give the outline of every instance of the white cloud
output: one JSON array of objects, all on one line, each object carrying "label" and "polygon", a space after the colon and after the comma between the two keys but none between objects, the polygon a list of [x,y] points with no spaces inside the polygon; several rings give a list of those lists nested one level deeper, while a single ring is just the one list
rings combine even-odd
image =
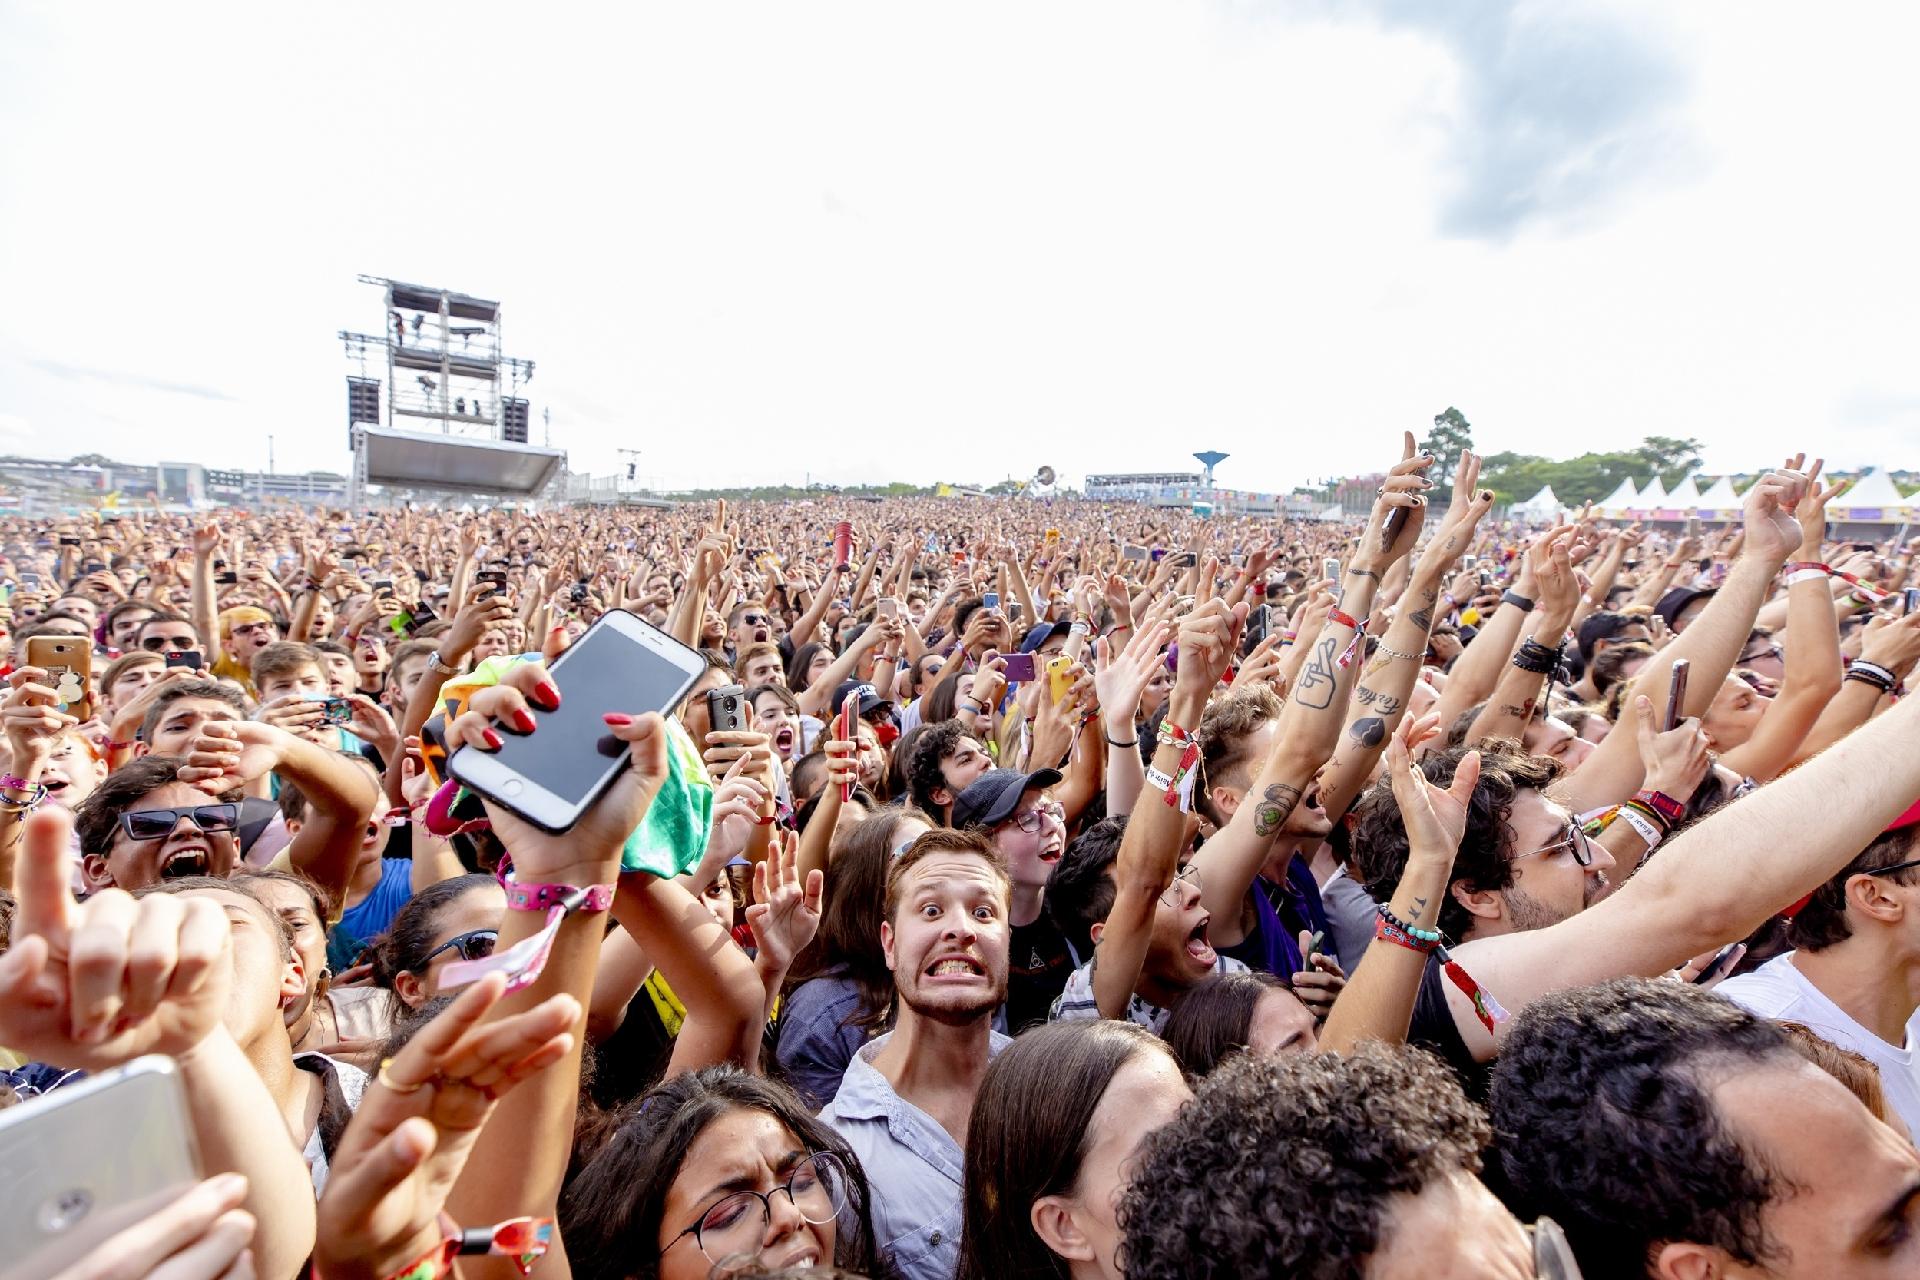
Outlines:
[{"label": "white cloud", "polygon": [[1801,6],[1489,3],[1470,27],[1397,0],[1366,5],[1176,6],[1117,3],[681,7],[343,4],[320,9],[9,5],[0,26],[0,410],[41,427],[44,450],[264,463],[269,432],[281,468],[345,466],[343,358],[333,332],[382,324],[365,270],[502,298],[508,348],[539,363],[531,391],[577,466],[611,472],[620,446],[644,449],[641,471],[672,484],[784,479],[993,478],[1050,462],[1063,473],[1180,466],[1197,447],[1230,450],[1222,482],[1263,489],[1376,466],[1407,428],[1456,403],[1488,448],[1563,454],[1671,433],[1701,436],[1711,466],[1747,468],[1808,443],[1841,464],[1920,462],[1920,388],[1913,373],[1916,203],[1905,138],[1920,95],[1900,61],[1920,18],[1893,3],[1821,12],[1817,39]]}]

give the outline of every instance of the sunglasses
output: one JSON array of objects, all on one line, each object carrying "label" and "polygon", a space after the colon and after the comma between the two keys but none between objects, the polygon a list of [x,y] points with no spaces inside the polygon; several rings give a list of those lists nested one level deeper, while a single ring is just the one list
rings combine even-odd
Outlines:
[{"label": "sunglasses", "polygon": [[492,956],[497,942],[497,930],[483,929],[460,934],[432,949],[423,960],[420,967],[423,971],[439,953],[455,949],[463,960],[472,961]]},{"label": "sunglasses", "polygon": [[140,642],[140,647],[145,651],[158,653],[170,650],[185,652],[194,649],[196,641],[190,637],[148,636]]},{"label": "sunglasses", "polygon": [[236,803],[218,803],[206,805],[129,811],[121,815],[120,826],[129,838],[136,842],[150,842],[164,839],[171,834],[182,818],[186,818],[202,833],[230,832],[236,829],[239,807]]}]

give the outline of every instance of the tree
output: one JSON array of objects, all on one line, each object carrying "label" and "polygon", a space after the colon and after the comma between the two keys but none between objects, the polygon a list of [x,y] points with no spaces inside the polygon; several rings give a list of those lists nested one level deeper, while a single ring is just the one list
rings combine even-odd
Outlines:
[{"label": "tree", "polygon": [[1695,439],[1651,436],[1646,438],[1636,453],[1646,467],[1660,475],[1664,485],[1670,488],[1700,467],[1703,443]]},{"label": "tree", "polygon": [[1419,447],[1435,456],[1436,463],[1431,474],[1437,488],[1451,484],[1462,454],[1473,447],[1470,424],[1456,407],[1450,407],[1433,417],[1433,431]]}]

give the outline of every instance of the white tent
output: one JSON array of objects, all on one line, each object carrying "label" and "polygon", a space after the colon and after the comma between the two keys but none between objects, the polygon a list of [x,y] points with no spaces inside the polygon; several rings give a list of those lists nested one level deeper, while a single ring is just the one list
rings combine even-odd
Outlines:
[{"label": "white tent", "polygon": [[1614,492],[1597,504],[1596,511],[1604,518],[1623,518],[1637,505],[1638,497],[1633,480],[1626,477]]},{"label": "white tent", "polygon": [[1666,505],[1667,494],[1662,481],[1657,472],[1645,487],[1640,490],[1636,501],[1632,509],[1634,514],[1642,516],[1652,515]]},{"label": "white tent", "polygon": [[1688,516],[1692,516],[1699,499],[1699,493],[1693,476],[1687,476],[1667,495],[1666,506],[1678,509]]},{"label": "white tent", "polygon": [[1902,495],[1884,471],[1874,469],[1863,473],[1846,492],[1840,495],[1829,509],[1829,518],[1840,521],[1896,523],[1908,521],[1913,515],[1911,502]]},{"label": "white tent", "polygon": [[1337,504],[1317,513],[1312,518],[1319,522],[1337,523],[1343,521],[1347,518],[1342,507]]},{"label": "white tent", "polygon": [[1730,475],[1724,475],[1700,495],[1695,508],[1700,519],[1711,521],[1728,521],[1739,518],[1742,506],[1741,499],[1734,489]]},{"label": "white tent", "polygon": [[1548,484],[1532,497],[1521,503],[1516,504],[1509,509],[1509,515],[1516,518],[1542,520],[1556,518],[1562,509],[1563,505]]}]

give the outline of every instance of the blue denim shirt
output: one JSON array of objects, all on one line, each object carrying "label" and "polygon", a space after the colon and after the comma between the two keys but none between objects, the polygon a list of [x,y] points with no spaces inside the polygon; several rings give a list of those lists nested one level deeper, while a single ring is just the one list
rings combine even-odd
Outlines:
[{"label": "blue denim shirt", "polygon": [[851,1023],[862,1011],[861,990],[852,979],[832,971],[797,985],[782,1001],[775,1056],[787,1080],[809,1108],[816,1111],[834,1098],[853,1055],[867,1040],[867,1029]]},{"label": "blue denim shirt", "polygon": [[[892,1037],[890,1032],[861,1047],[846,1070],[839,1091],[819,1117],[835,1128],[859,1157],[872,1189],[874,1227],[882,1252],[904,1280],[951,1280],[957,1269],[962,1222],[963,1151],[949,1133],[926,1113],[898,1096],[887,1078],[870,1064]],[[989,1055],[997,1055],[1012,1039],[994,1032],[990,1040]]]}]

